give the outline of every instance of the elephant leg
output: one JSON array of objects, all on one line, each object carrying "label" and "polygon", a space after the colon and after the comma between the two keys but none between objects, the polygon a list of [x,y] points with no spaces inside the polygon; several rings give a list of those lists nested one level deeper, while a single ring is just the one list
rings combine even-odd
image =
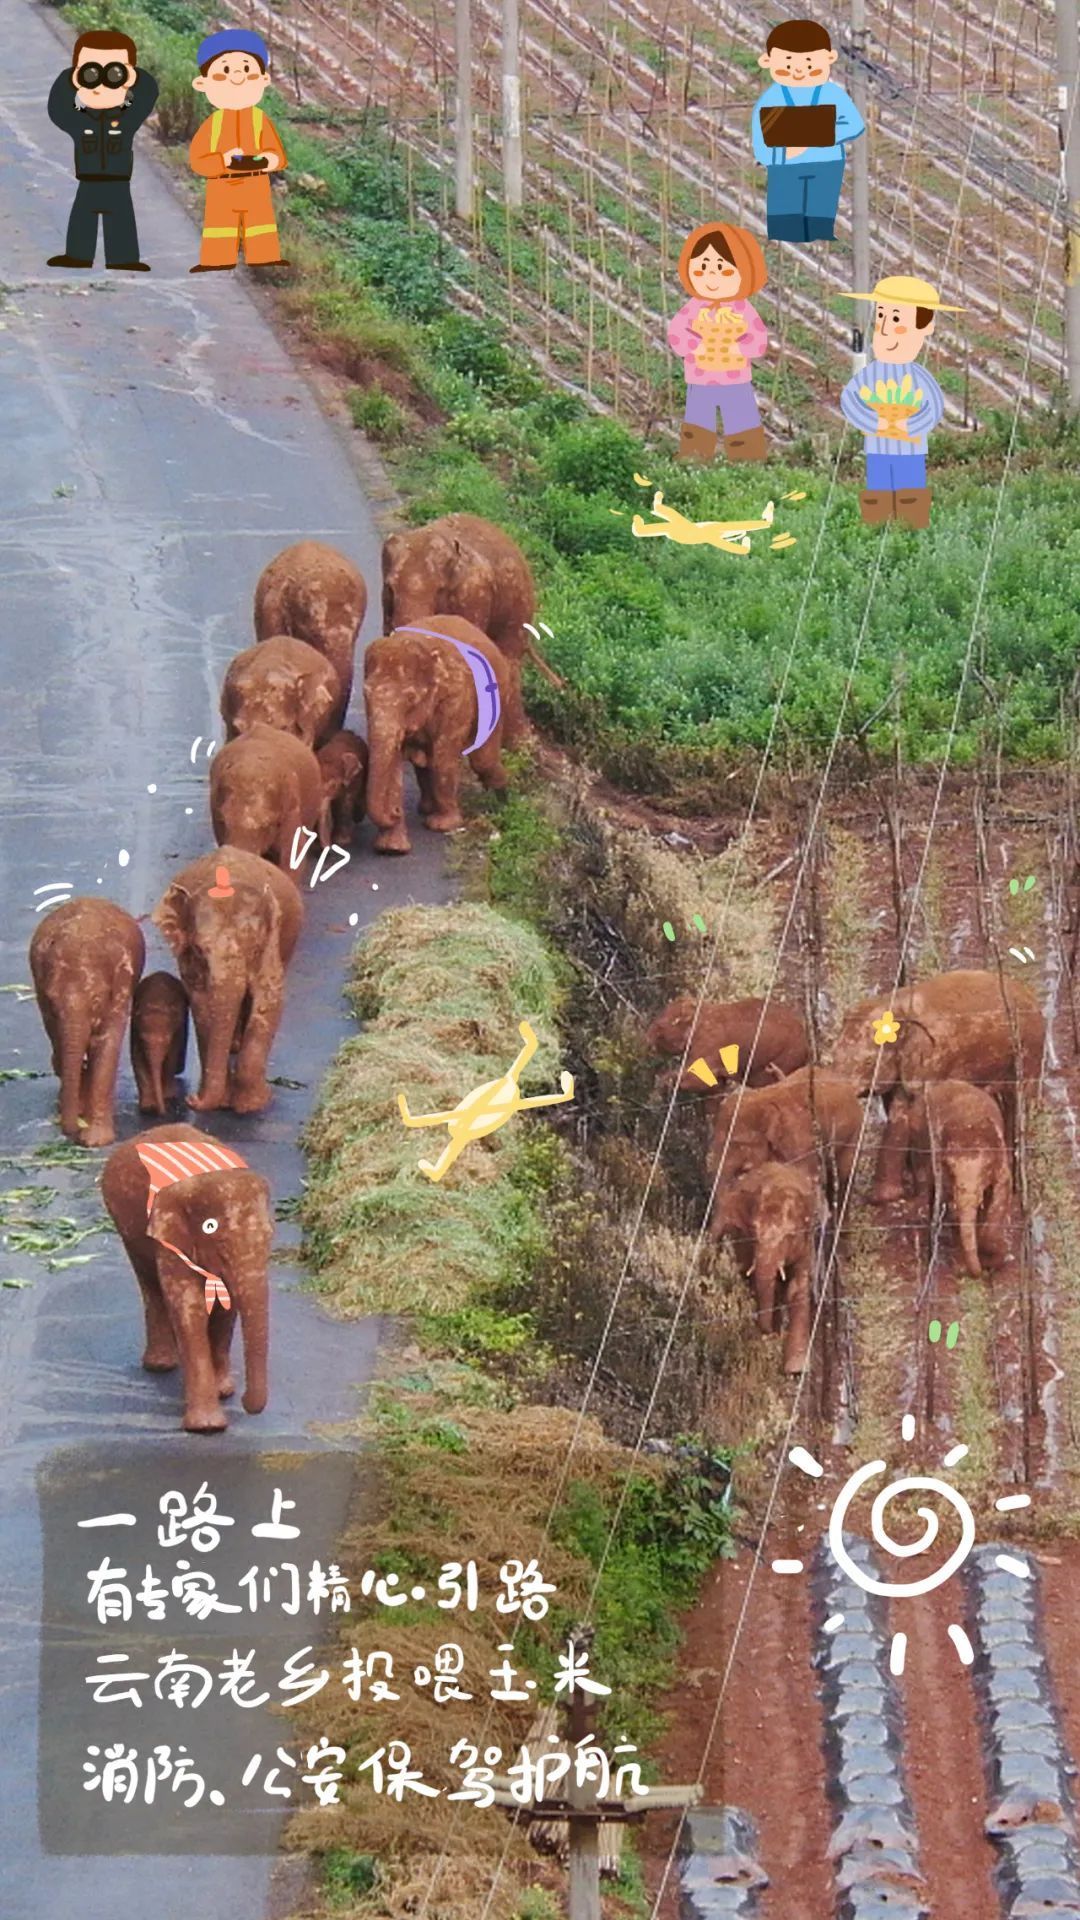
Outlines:
[{"label": "elephant leg", "polygon": [[131,1049],[131,1061],[137,1088],[139,1112],[160,1115],[165,1113],[165,1101],[160,1060],[140,1036],[133,1034]]},{"label": "elephant leg", "polygon": [[426,762],[413,764],[418,790],[418,812],[425,821],[435,810],[437,804],[434,783],[430,766]]},{"label": "elephant leg", "polygon": [[115,1138],[113,1110],[119,1062],[127,1026],[130,1000],[126,999],[122,1004],[112,1009],[103,1030],[93,1037],[90,1043],[85,1116],[87,1125],[82,1135],[85,1146],[111,1145]]},{"label": "elephant leg", "polygon": [[501,758],[500,736],[498,730],[469,758],[472,768],[485,790],[502,791],[507,787],[508,777]]},{"label": "elephant leg", "polygon": [[405,823],[401,735],[372,720],[369,705],[369,742],[370,754],[367,814],[377,830],[374,842],[375,850],[383,853],[406,854],[411,850],[411,840]]},{"label": "elephant leg", "polygon": [[146,1342],[141,1364],[148,1371],[173,1371],[178,1363],[177,1344],[158,1274],[156,1255],[148,1244],[134,1243],[126,1247],[141,1293],[144,1311]]},{"label": "elephant leg", "polygon": [[875,1202],[893,1201],[904,1197],[904,1173],[909,1149],[910,1133],[908,1099],[898,1088],[888,1106],[884,1137],[879,1150],[872,1197]]},{"label": "elephant leg", "polygon": [[783,1348],[783,1369],[786,1374],[801,1374],[805,1367],[808,1353],[811,1322],[811,1276],[809,1255],[805,1254],[790,1264],[787,1277],[787,1323]]},{"label": "elephant leg", "polygon": [[995,1161],[984,1212],[978,1228],[979,1247],[987,1267],[993,1271],[1006,1263],[1008,1256],[1008,1231],[1012,1192],[1007,1159],[1004,1153],[995,1155]]},{"label": "elephant leg", "polygon": [[211,1349],[202,1277],[165,1252],[159,1258],[159,1275],[177,1346],[184,1383],[184,1429],[193,1432],[223,1431],[229,1423],[219,1404],[219,1379]]},{"label": "elephant leg", "polygon": [[83,1144],[83,1132],[79,1124],[81,1114],[84,1065],[90,1038],[88,1018],[61,1017],[59,1022],[60,1038],[60,1123],[62,1131],[72,1141]]},{"label": "elephant leg", "polygon": [[38,1000],[43,1022],[50,1045],[52,1069],[57,1078],[61,1077],[62,1059],[61,1029],[55,1010],[45,1002]]},{"label": "elephant leg", "polygon": [[252,1004],[244,1029],[233,1074],[231,1104],[235,1112],[246,1113],[262,1111],[271,1101],[273,1095],[265,1077],[270,1050],[280,1019],[283,1001],[282,989],[261,989],[257,986],[252,989]]},{"label": "elephant leg", "polygon": [[230,1398],[236,1390],[230,1364],[230,1352],[237,1316],[235,1307],[226,1310],[218,1303],[209,1317],[208,1334],[211,1356],[217,1383],[218,1399]]},{"label": "elephant leg", "polygon": [[462,757],[455,747],[439,738],[433,745],[427,770],[433,806],[425,818],[425,825],[432,830],[445,832],[456,831],[465,824],[459,803],[460,770]]},{"label": "elephant leg", "polygon": [[197,1111],[211,1111],[229,1106],[229,1059],[243,997],[243,989],[226,993],[196,993],[192,995],[192,1010],[201,1061],[201,1078],[198,1092],[188,1094],[188,1106]]},{"label": "elephant leg", "polygon": [[522,688],[522,657],[511,655],[503,644],[499,643],[507,662],[506,688],[502,709],[502,738],[505,745],[511,748],[528,738],[531,730],[523,705]]}]

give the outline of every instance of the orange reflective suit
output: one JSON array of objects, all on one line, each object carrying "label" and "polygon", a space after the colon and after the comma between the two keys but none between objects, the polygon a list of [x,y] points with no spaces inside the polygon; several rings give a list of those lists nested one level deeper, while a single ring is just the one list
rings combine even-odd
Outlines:
[{"label": "orange reflective suit", "polygon": [[283,146],[270,118],[258,107],[236,110],[218,109],[199,128],[188,149],[192,171],[208,179],[199,265],[214,267],[235,267],[242,242],[247,264],[267,264],[280,260],[280,246],[272,202],[269,173],[236,173],[225,165],[225,156],[236,149],[248,154],[271,152],[278,154],[279,172],[286,164]]}]

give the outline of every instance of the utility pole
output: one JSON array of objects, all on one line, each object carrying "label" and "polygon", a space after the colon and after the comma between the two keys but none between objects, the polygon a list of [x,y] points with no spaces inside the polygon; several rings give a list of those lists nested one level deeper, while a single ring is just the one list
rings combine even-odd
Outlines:
[{"label": "utility pole", "polygon": [[[601,1920],[600,1887],[601,1882],[599,1838],[601,1825],[639,1823],[650,1811],[695,1805],[703,1795],[700,1783],[676,1787],[650,1787],[646,1795],[599,1800],[594,1780],[577,1780],[575,1768],[566,1778],[567,1792],[561,1798],[523,1803],[512,1790],[510,1776],[492,1776],[494,1803],[513,1813],[515,1819],[550,1827],[552,1822],[566,1823],[569,1879],[568,1920]],[[570,1692],[568,1737],[571,1749],[594,1733],[594,1699],[577,1685]],[[571,1651],[588,1655],[595,1629],[580,1624],[570,1629]]]},{"label": "utility pole", "polygon": [[455,45],[456,67],[455,132],[456,211],[459,218],[471,220],[474,207],[472,55],[471,0],[455,0]]},{"label": "utility pole", "polygon": [[521,207],[523,203],[523,181],[519,32],[519,0],[503,0],[502,69],[502,116],[504,183],[504,199],[508,207]]},{"label": "utility pole", "polygon": [[[868,293],[871,287],[870,262],[869,134],[865,133],[851,144],[853,258],[854,290]],[[848,76],[850,96],[865,125],[868,119],[868,92],[866,72],[866,54],[867,36],[865,0],[851,0],[849,44],[850,68]],[[866,362],[861,306],[856,304],[852,326],[853,371],[860,373]]]},{"label": "utility pole", "polygon": [[1063,274],[1064,282],[1066,371],[1069,400],[1072,408],[1080,408],[1080,97],[1080,51],[1077,0],[1056,0],[1055,11],[1058,71],[1059,134],[1065,226]]}]

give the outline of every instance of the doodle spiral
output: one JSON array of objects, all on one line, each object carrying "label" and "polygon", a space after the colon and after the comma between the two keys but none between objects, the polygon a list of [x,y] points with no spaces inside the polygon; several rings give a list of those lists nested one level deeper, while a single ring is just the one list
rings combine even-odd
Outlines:
[{"label": "doodle spiral", "polygon": [[890,1483],[877,1494],[871,1512],[871,1533],[876,1546],[898,1560],[929,1552],[939,1532],[938,1518],[932,1509],[921,1505],[917,1511],[926,1524],[921,1537],[905,1544],[891,1539],[885,1524],[885,1509],[893,1498],[911,1491],[933,1493],[953,1508],[961,1525],[961,1540],[942,1566],[917,1581],[893,1582],[876,1579],[862,1569],[848,1554],[843,1537],[844,1521],[852,1501],[870,1478],[886,1471],[886,1462],[878,1460],[864,1464],[851,1475],[836,1499],[830,1519],[828,1536],[830,1549],[838,1565],[862,1590],[890,1597],[917,1596],[943,1585],[961,1566],[975,1542],[975,1520],[967,1503],[951,1484],[932,1477],[907,1477]]}]

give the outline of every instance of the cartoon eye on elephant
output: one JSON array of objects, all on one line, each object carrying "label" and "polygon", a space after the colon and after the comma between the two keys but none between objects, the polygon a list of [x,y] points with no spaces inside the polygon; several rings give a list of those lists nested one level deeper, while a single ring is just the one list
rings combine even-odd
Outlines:
[{"label": "cartoon eye on elephant", "polygon": [[368,596],[366,584],[358,568],[336,549],[310,539],[289,546],[268,563],[255,587],[254,622],[257,641],[264,642],[276,636],[289,636],[321,652],[336,672],[340,693],[332,724],[337,728],[343,725],[352,686],[355,644],[366,612]]},{"label": "cartoon eye on elephant", "polygon": [[383,549],[383,631],[428,621],[430,615],[456,615],[480,629],[494,643],[508,663],[504,717],[504,743],[509,747],[521,740],[528,730],[521,694],[521,665],[526,655],[555,687],[564,685],[532,644],[525,629],[536,617],[536,592],[529,565],[517,544],[499,528],[471,513],[452,513],[415,530],[390,535]]},{"label": "cartoon eye on elephant", "polygon": [[59,1122],[67,1139],[88,1147],[106,1146],[115,1139],[114,1106],[117,1074],[135,988],[145,964],[145,941],[136,920],[119,906],[99,898],[75,898],[51,910],[36,928],[29,947],[29,962],[40,1013],[51,1045],[53,1070],[60,1080]]},{"label": "cartoon eye on elephant", "polygon": [[274,862],[299,885],[299,871],[290,867],[292,847],[301,826],[316,832],[324,846],[330,838],[323,830],[330,814],[325,802],[322,768],[312,748],[291,734],[258,721],[219,750],[210,765],[210,807],[215,838],[220,846],[226,843]]},{"label": "cartoon eye on elephant", "polygon": [[274,1225],[269,1184],[230,1151],[186,1123],[150,1129],[114,1149],[102,1172],[103,1201],[119,1232],[143,1297],[146,1333],[142,1367],[153,1372],[182,1368],[184,1395],[183,1427],[193,1433],[219,1432],[229,1423],[220,1403],[234,1393],[229,1351],[238,1313],[243,1330],[245,1366],[244,1411],[261,1413],[267,1401],[268,1265]]},{"label": "cartoon eye on elephant", "polygon": [[[804,1023],[795,1012],[772,1000],[750,998],[727,1003],[703,1002],[699,1009],[696,997],[688,995],[672,1000],[655,1018],[646,1031],[646,1044],[651,1051],[680,1060],[686,1052],[687,1066],[696,1057],[703,1057],[720,1082],[726,1077],[719,1050],[733,1044],[740,1050],[735,1078],[752,1087],[763,1087],[805,1065],[810,1057]],[[658,1077],[658,1088],[702,1091],[703,1084],[697,1076],[675,1069]]]},{"label": "cartoon eye on elephant", "polygon": [[183,1072],[186,1058],[189,1009],[187,995],[181,982],[165,971],[156,971],[143,977],[135,991],[132,1007],[130,1049],[132,1066],[138,1090],[140,1111],[164,1115],[168,1103],[178,1099],[177,1079]]},{"label": "cartoon eye on elephant", "polygon": [[742,1175],[735,1183],[717,1190],[710,1222],[710,1233],[729,1238],[739,1267],[752,1279],[757,1300],[759,1330],[767,1334],[781,1331],[782,1305],[787,1305],[787,1319],[783,1347],[783,1371],[788,1374],[801,1374],[806,1363],[811,1325],[812,1279],[815,1228],[825,1224],[829,1214],[817,1178],[806,1166],[769,1161]]},{"label": "cartoon eye on elephant", "polygon": [[[420,792],[419,810],[427,828],[446,833],[464,825],[458,799],[464,754],[483,787],[501,791],[508,783],[500,752],[503,734],[502,705],[509,680],[509,665],[492,641],[466,620],[443,615],[427,617],[420,631],[400,628],[370,644],[365,655],[364,682],[368,742],[367,813],[378,830],[374,844],[378,852],[404,854],[412,847],[405,822],[403,795],[403,758],[415,766]],[[477,662],[486,663],[484,697],[489,712],[482,712]]]},{"label": "cartoon eye on elephant", "polygon": [[[1004,1117],[1006,1142],[1011,1146],[1015,1133],[1018,1080],[1031,1089],[1039,1082],[1046,1037],[1045,1019],[1028,989],[1020,983],[1007,981],[1004,994],[998,974],[983,970],[953,970],[891,993],[890,997],[864,1001],[846,1016],[833,1051],[835,1071],[849,1075],[863,1093],[873,1089],[884,1097],[887,1119],[877,1163],[873,1193],[876,1202],[901,1198],[906,1176],[914,1174],[909,1154],[912,1101],[927,1083],[954,1078],[987,1088],[996,1097]],[[873,1040],[874,1020],[891,1008],[900,1026],[897,1041],[878,1047]]]},{"label": "cartoon eye on elephant", "polygon": [[230,742],[259,722],[293,735],[310,748],[323,743],[336,728],[341,701],[340,683],[333,667],[323,654],[299,639],[272,637],[235,656],[228,666],[222,686],[221,712]]},{"label": "cartoon eye on elephant", "polygon": [[[250,852],[226,845],[183,868],[167,889],[151,916],[172,949],[189,999],[203,1069],[198,1093],[188,1095],[188,1106],[203,1112],[229,1106],[236,1112],[260,1112],[272,1099],[265,1072],[283,1004],[285,971],[296,945],[303,919],[302,900],[289,876]],[[228,897],[221,897],[215,878],[220,866],[226,866],[230,885]]]},{"label": "cartoon eye on elephant", "polygon": [[863,1126],[863,1110],[850,1082],[820,1067],[812,1070],[813,1115],[811,1111],[811,1069],[803,1067],[787,1077],[759,1089],[741,1089],[726,1096],[717,1115],[707,1158],[709,1175],[719,1174],[725,1186],[770,1160],[801,1164],[810,1171],[820,1149],[826,1188],[832,1204],[838,1204],[850,1181]]},{"label": "cartoon eye on elephant", "polygon": [[1004,1264],[1008,1256],[1007,1235],[1012,1189],[1009,1156],[1000,1109],[991,1095],[984,1089],[953,1079],[928,1083],[913,1102],[910,1118],[910,1146],[915,1165],[915,1192],[928,1205],[932,1222],[939,1202],[952,1216],[957,1228],[968,1273],[977,1278],[984,1266],[993,1269]]}]

